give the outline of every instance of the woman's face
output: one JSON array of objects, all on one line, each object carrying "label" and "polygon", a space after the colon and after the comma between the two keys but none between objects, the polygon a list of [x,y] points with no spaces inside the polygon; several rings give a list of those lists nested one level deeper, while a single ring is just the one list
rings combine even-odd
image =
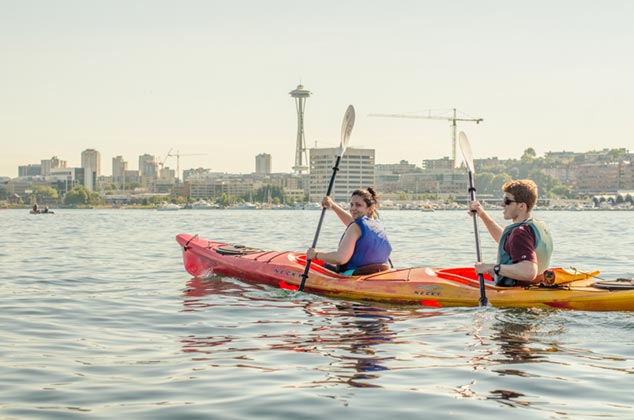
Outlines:
[{"label": "woman's face", "polygon": [[357,195],[351,197],[349,212],[355,220],[361,217],[365,216],[369,217],[371,212],[371,208],[367,205],[363,198]]}]

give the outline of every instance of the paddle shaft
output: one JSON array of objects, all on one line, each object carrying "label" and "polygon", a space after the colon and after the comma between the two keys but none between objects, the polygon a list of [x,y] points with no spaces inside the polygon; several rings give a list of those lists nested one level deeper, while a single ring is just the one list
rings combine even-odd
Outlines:
[{"label": "paddle shaft", "polygon": [[[333,187],[335,178],[338,171],[341,158],[341,155],[338,155],[333,170],[327,191],[326,196],[330,196],[332,192]],[[314,248],[316,247],[321,228],[326,210],[326,208],[322,208],[322,209],[319,221],[311,247]],[[309,269],[310,269],[311,259],[307,259],[305,269],[302,275],[302,279],[298,290],[303,292],[304,285],[307,278]]]},{"label": "paddle shaft", "polygon": [[[481,262],[481,256],[479,236],[477,220],[477,212],[474,210],[472,214],[474,226],[475,240],[476,246],[477,262]],[[480,298],[479,302],[480,306],[486,306],[488,302],[486,295],[484,283],[484,278],[483,274],[478,274],[480,289]],[[470,169],[468,172],[469,182],[469,189],[471,201],[476,201],[476,193],[474,178],[473,173]]]},{"label": "paddle shaft", "polygon": [[[336,175],[339,169],[338,167],[340,162],[340,156],[338,156],[336,160],[335,167],[334,165],[333,170],[326,195],[329,196],[331,195]],[[326,208],[322,208],[319,221],[311,247],[314,248],[316,247],[321,228],[326,210]]]}]

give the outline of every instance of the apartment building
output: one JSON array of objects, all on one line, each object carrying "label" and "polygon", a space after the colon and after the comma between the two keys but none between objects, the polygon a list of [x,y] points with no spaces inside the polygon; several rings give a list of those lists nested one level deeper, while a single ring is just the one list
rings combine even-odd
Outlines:
[{"label": "apartment building", "polygon": [[[333,187],[332,196],[336,202],[348,202],[351,194],[354,190],[375,186],[375,149],[348,148],[341,159]],[[310,168],[309,189],[309,202],[320,202],[327,191],[339,150],[338,148],[314,148],[310,150],[309,164]]]}]

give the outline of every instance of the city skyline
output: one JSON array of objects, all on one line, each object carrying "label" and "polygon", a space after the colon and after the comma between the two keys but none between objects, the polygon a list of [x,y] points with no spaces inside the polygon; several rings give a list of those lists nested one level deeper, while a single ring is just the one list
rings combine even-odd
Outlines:
[{"label": "city skyline", "polygon": [[[270,170],[272,161],[274,158],[271,154],[261,153],[256,155],[252,156],[252,169],[244,172],[214,171],[211,168],[203,166],[195,168],[193,167],[181,167],[181,173],[176,175],[182,180],[183,171],[190,170],[201,169],[211,170],[212,172],[234,174],[241,174],[294,173],[294,169],[290,168],[286,171],[274,171]],[[122,171],[119,167],[124,163],[127,170],[143,172],[142,167],[146,166],[144,161],[143,165],[139,162],[138,167],[129,166],[130,161],[127,157],[120,155],[116,155],[110,160],[110,164],[103,165],[101,161],[95,161],[100,168],[111,168],[110,172],[106,170],[100,169],[101,176],[114,176],[112,171],[114,164]],[[438,158],[424,159],[414,162],[404,157],[393,162],[384,162],[377,159],[376,164],[383,165],[398,164],[402,162],[421,168],[424,161],[438,161],[451,160],[451,156],[445,156]],[[167,169],[175,171],[175,167],[168,165],[162,165],[159,161],[159,157],[146,152],[131,160],[135,162],[143,160],[156,166],[156,170]],[[605,148],[574,152],[561,150],[549,150],[541,154],[537,154],[537,158],[544,157],[549,153],[555,154],[562,153],[576,153],[583,154],[613,149],[625,149],[628,154],[634,152],[624,147],[617,146],[613,148]],[[16,165],[16,172],[18,172],[18,168],[24,166],[40,165],[43,161],[47,163],[52,159],[58,159],[67,168],[79,168],[83,165],[74,165],[68,164],[69,160],[59,156],[55,155],[49,158],[42,159],[38,162],[33,162]],[[498,156],[478,156],[475,161],[496,158]],[[99,151],[91,148],[81,151],[80,156],[87,152],[95,152],[100,155]],[[520,159],[521,155],[516,156],[510,156],[505,159],[515,160]],[[374,153],[376,149],[368,148],[361,148],[359,149],[370,150]],[[0,177],[16,178],[18,176],[10,176],[0,175]],[[522,154],[525,150],[534,147],[527,145]],[[460,157],[458,167],[462,162],[462,157]],[[328,149],[328,147],[314,149]],[[259,166],[267,169],[258,169]],[[309,151],[314,148],[308,148]],[[156,158],[151,161],[150,158]],[[248,157],[243,157],[248,160]]]},{"label": "city skyline", "polygon": [[[634,4],[623,0],[602,4],[587,0],[518,4],[499,1],[438,3],[429,1],[319,2],[194,1],[153,1],[88,3],[70,0],[52,3],[38,0],[27,2],[4,2],[0,23],[0,43],[6,64],[0,68],[3,97],[0,101],[0,137],[4,146],[0,159],[0,176],[16,177],[18,167],[56,156],[79,168],[82,149],[100,150],[105,174],[111,174],[111,159],[120,155],[130,162],[146,152],[161,159],[172,149],[191,156],[181,159],[180,168],[207,167],[217,172],[252,173],[256,154],[271,154],[273,172],[291,172],[296,151],[297,113],[289,92],[301,84],[312,93],[306,101],[305,128],[306,148],[338,146],[342,117],[349,103],[355,105],[357,116],[350,146],[376,149],[377,163],[412,162],[451,156],[450,122],[369,117],[375,113],[448,115],[454,107],[466,118],[484,118],[480,124],[459,123],[458,129],[467,132],[475,157],[517,158],[529,146],[540,156],[549,151],[583,152],[608,148],[634,149],[629,113],[634,101],[634,85],[630,82],[634,60],[627,52],[634,32],[630,25]],[[173,157],[165,165],[176,168]]]}]

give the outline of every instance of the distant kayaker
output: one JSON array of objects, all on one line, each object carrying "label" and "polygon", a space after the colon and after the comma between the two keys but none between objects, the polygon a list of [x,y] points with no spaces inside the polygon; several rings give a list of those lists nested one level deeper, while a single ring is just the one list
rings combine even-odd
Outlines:
[{"label": "distant kayaker", "polygon": [[355,190],[351,196],[349,212],[334,202],[330,196],[324,197],[321,204],[324,208],[333,210],[344,224],[346,228],[340,240],[338,250],[329,252],[318,251],[313,248],[308,249],[306,254],[308,259],[324,261],[328,267],[344,275],[361,274],[368,274],[389,269],[388,263],[392,248],[382,224],[378,219],[377,209],[379,198],[375,191],[371,187],[366,190]]},{"label": "distant kayaker", "polygon": [[32,211],[34,212],[32,213],[39,213],[40,211],[40,210],[37,204],[34,204],[33,207]]},{"label": "distant kayaker", "polygon": [[505,220],[512,220],[512,224],[503,229],[486,212],[479,201],[470,202],[470,216],[475,210],[493,238],[498,244],[498,256],[496,264],[484,263],[476,263],[475,268],[478,274],[488,273],[494,278],[497,286],[507,286],[526,285],[540,282],[542,274],[549,266],[553,248],[551,236],[545,224],[533,218],[531,212],[537,202],[538,194],[537,185],[531,180],[516,180],[505,183],[502,188],[503,196],[501,204],[503,209],[503,216]]}]

